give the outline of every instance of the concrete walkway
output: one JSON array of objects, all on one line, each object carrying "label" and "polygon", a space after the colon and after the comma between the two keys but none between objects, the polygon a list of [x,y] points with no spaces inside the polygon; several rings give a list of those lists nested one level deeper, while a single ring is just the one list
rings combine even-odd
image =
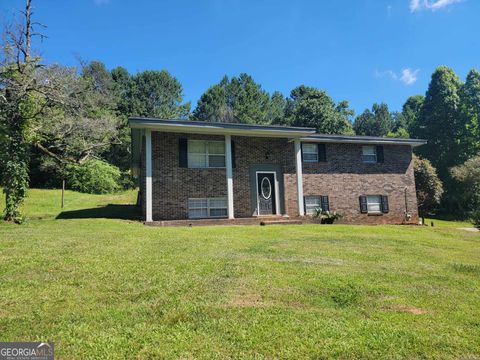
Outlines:
[{"label": "concrete walkway", "polygon": [[480,232],[480,229],[476,228],[459,228],[457,229],[473,232]]}]

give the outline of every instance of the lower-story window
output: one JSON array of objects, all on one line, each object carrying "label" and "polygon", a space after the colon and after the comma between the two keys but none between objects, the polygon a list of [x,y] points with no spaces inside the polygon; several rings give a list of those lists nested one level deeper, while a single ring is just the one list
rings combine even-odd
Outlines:
[{"label": "lower-story window", "polygon": [[306,215],[315,215],[316,209],[320,209],[322,211],[328,211],[330,210],[329,203],[329,197],[327,196],[315,195],[313,196],[305,196],[304,201],[305,207],[305,211]]},{"label": "lower-story window", "polygon": [[381,213],[381,196],[379,195],[368,195],[367,198],[367,212],[373,214],[377,214]]},{"label": "lower-story window", "polygon": [[208,218],[225,217],[228,215],[227,210],[227,198],[222,197],[220,198],[192,198],[188,199],[188,217],[193,219],[194,218]]},{"label": "lower-story window", "polygon": [[315,213],[315,209],[320,208],[321,208],[321,200],[320,196],[306,196],[305,199],[305,213],[308,215],[314,215]]},{"label": "lower-story window", "polygon": [[388,196],[382,195],[368,195],[366,196],[360,196],[360,209],[361,213],[376,214],[389,213],[389,207]]}]

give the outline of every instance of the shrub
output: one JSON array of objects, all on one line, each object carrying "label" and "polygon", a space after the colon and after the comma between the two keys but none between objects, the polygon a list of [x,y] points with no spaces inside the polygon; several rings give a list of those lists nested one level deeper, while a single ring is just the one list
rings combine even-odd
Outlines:
[{"label": "shrub", "polygon": [[480,210],[477,210],[472,212],[471,219],[475,227],[479,228],[480,230]]},{"label": "shrub", "polygon": [[471,218],[479,220],[480,214],[480,156],[477,156],[468,160],[464,164],[454,167],[452,170],[452,174],[454,178],[458,183],[456,187],[456,191],[460,205],[460,207],[466,214],[470,214]]},{"label": "shrub", "polygon": [[418,205],[419,211],[421,216],[434,212],[440,203],[443,193],[443,185],[438,176],[436,170],[428,160],[415,156],[414,157],[414,172]]},{"label": "shrub", "polygon": [[119,190],[120,171],[117,167],[100,160],[93,159],[86,161],[80,165],[69,165],[66,170],[66,184],[70,189],[86,193],[101,194],[110,193]]},{"label": "shrub", "polygon": [[339,220],[343,218],[343,215],[334,211],[332,212],[328,211],[324,211],[320,208],[316,208],[314,211],[313,217],[317,219],[320,219],[322,224],[333,224],[335,220]]}]

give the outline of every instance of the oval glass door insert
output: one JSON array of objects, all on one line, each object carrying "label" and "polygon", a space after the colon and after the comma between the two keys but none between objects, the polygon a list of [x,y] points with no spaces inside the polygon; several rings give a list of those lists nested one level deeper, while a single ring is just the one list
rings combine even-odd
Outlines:
[{"label": "oval glass door insert", "polygon": [[261,186],[261,190],[263,198],[268,200],[271,196],[272,191],[271,184],[269,178],[265,177],[262,179]]}]

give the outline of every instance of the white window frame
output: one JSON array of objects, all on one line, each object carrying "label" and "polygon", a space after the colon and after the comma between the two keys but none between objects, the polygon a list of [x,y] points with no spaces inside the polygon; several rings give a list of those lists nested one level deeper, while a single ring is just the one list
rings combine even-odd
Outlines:
[{"label": "white window frame", "polygon": [[[367,213],[370,214],[382,214],[382,196],[380,195],[368,195],[366,196],[367,200]],[[378,204],[378,210],[371,210],[372,205],[373,206],[377,206]],[[375,200],[379,199],[378,200],[378,201]]]},{"label": "white window frame", "polygon": [[[188,142],[187,148],[188,168],[197,168],[201,169],[208,168],[222,169],[226,168],[226,146],[225,141],[219,140],[203,140],[189,139]],[[205,156],[205,166],[192,166],[190,159],[191,155],[201,155]],[[209,143],[224,143],[224,153],[209,153]],[[205,152],[197,153],[199,152],[190,152],[191,146],[190,147],[191,142],[203,142],[205,145]],[[210,166],[210,156],[224,156],[224,166]]]},{"label": "white window frame", "polygon": [[[320,208],[321,210],[321,196],[317,195],[308,195],[310,196],[305,196],[305,211],[306,215],[314,215],[315,213],[315,209]],[[312,207],[312,206],[307,204],[307,200],[309,199],[317,199],[318,201],[318,206]]]},{"label": "white window frame", "polygon": [[[187,202],[188,214],[188,218],[190,219],[213,218],[224,218],[228,217],[228,204],[227,197],[217,197],[215,198],[189,198]],[[206,209],[207,211],[207,216],[205,217],[190,216],[190,210],[197,210],[199,209]],[[191,207],[190,204],[190,200],[195,200],[206,201],[206,207]],[[213,216],[211,214],[211,210],[215,210],[220,209],[225,209],[225,215]],[[210,204],[214,201],[219,201],[217,200],[221,200],[225,202],[225,207],[220,207],[216,206],[214,207]]]},{"label": "white window frame", "polygon": [[[318,150],[318,144],[312,143],[302,143],[302,156],[303,162],[318,162],[319,157]],[[312,145],[315,147],[315,151],[305,151],[305,145]],[[308,154],[310,155],[313,154],[315,155],[315,159],[306,159],[305,155]]]},{"label": "white window frame", "polygon": [[[363,163],[377,163],[377,153],[376,146],[374,145],[363,145],[362,148],[362,159]],[[365,150],[368,149],[373,149],[373,154],[365,154]]]}]

